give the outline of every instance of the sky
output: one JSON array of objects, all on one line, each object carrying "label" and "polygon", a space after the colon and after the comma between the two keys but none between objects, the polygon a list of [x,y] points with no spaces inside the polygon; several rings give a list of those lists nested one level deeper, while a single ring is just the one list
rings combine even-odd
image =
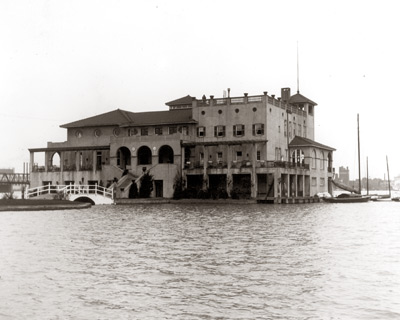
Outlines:
[{"label": "sky", "polygon": [[[133,112],[167,110],[166,102],[188,95],[200,98],[203,94],[222,98],[224,89],[231,88],[231,96],[260,95],[265,91],[280,97],[281,88],[290,87],[295,94],[298,77],[300,93],[319,104],[315,110],[315,140],[336,149],[333,156],[334,166],[337,172],[339,166],[349,167],[352,179],[357,177],[357,114],[360,118],[361,163],[362,176],[366,176],[366,159],[368,158],[369,178],[384,178],[386,174],[386,157],[388,155],[391,178],[400,174],[400,148],[396,147],[400,123],[396,99],[400,72],[400,55],[398,5],[395,1],[297,1],[228,1],[78,0],[1,0],[0,8],[0,168],[15,168],[15,172],[22,172],[24,162],[29,162],[29,148],[46,147],[48,141],[61,142],[66,140],[66,131],[60,125],[120,108]],[[297,51],[299,64],[297,74]]]}]

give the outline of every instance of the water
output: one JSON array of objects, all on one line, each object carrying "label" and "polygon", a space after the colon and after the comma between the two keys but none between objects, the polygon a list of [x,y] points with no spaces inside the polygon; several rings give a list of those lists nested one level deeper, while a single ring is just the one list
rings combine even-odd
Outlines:
[{"label": "water", "polygon": [[97,206],[84,210],[26,212],[0,212],[0,319],[399,319],[400,312],[400,203],[388,202],[349,204],[269,205],[192,205]]}]

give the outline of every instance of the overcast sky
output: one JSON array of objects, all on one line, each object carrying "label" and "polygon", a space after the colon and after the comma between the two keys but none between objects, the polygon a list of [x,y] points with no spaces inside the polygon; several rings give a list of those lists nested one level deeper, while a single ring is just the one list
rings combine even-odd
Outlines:
[{"label": "overcast sky", "polygon": [[0,6],[0,168],[15,168],[17,172],[22,172],[23,162],[29,162],[28,148],[45,147],[48,141],[59,142],[66,140],[66,130],[58,127],[63,124],[120,108],[135,112],[154,110],[166,110],[165,102],[190,94],[199,98],[204,94],[222,98],[223,90],[231,87],[231,96],[258,95],[264,91],[279,96],[281,87],[291,87],[293,94],[297,88],[296,48],[298,42],[300,67],[300,93],[318,103],[315,114],[316,132],[315,140],[338,149],[334,154],[334,167],[348,166],[354,175],[357,170],[357,112],[360,116],[362,172],[365,176],[366,159],[368,155],[370,177],[383,178],[386,171],[386,154],[389,158],[391,178],[400,173],[400,150],[398,142],[400,127],[397,97],[400,71],[399,20],[399,5],[397,1],[216,1],[211,1],[53,0],[1,0]]}]

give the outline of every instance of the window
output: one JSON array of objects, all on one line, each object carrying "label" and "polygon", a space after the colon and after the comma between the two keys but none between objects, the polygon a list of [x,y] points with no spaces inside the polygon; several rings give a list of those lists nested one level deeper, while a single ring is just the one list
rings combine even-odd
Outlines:
[{"label": "window", "polygon": [[323,170],[324,170],[324,154],[321,150],[320,155],[320,169]]},{"label": "window", "polygon": [[182,131],[183,135],[188,135],[188,130],[189,132],[188,127],[189,126],[182,126]]},{"label": "window", "polygon": [[306,138],[307,138],[307,128],[304,124],[303,129],[303,137]]},{"label": "window", "polygon": [[138,135],[136,134],[138,134],[138,130],[135,128],[129,128],[128,131],[128,136]]},{"label": "window", "polygon": [[169,129],[169,133],[170,135],[173,134],[177,133],[177,127],[175,126],[170,126]]},{"label": "window", "polygon": [[264,134],[264,124],[260,123],[256,124],[253,124],[253,135],[255,136],[259,136]]},{"label": "window", "polygon": [[284,120],[284,135],[286,138],[287,134],[287,120]]},{"label": "window", "polygon": [[316,177],[312,177],[312,186],[317,186],[317,178]]},{"label": "window", "polygon": [[312,150],[312,168],[315,169],[316,169],[316,151],[314,150]]},{"label": "window", "polygon": [[198,127],[197,130],[197,136],[200,137],[205,137],[206,133],[206,128],[204,127]]},{"label": "window", "polygon": [[148,127],[145,127],[141,128],[141,136],[147,136],[148,134]]},{"label": "window", "polygon": [[205,153],[201,152],[199,154],[199,159],[201,164],[205,163],[204,162],[204,154]]},{"label": "window", "polygon": [[236,154],[236,161],[242,161],[242,151],[237,151]]},{"label": "window", "polygon": [[256,158],[257,161],[260,161],[261,159],[261,151],[257,151]]},{"label": "window", "polygon": [[163,133],[163,128],[161,127],[156,127],[155,130],[155,134],[158,135],[162,135]]},{"label": "window", "polygon": [[297,128],[295,121],[293,124],[293,135],[295,138],[296,134],[296,126]]},{"label": "window", "polygon": [[245,132],[245,126],[241,124],[237,125],[234,125],[233,128],[234,137],[235,136],[237,137],[244,136]]},{"label": "window", "polygon": [[289,138],[292,138],[292,123],[293,122],[289,121],[289,131],[288,129],[289,133]]},{"label": "window", "polygon": [[325,186],[325,178],[320,178],[320,186],[323,187]]},{"label": "window", "polygon": [[214,129],[214,136],[217,137],[224,137],[225,135],[225,126],[219,125],[220,126],[215,126]]},{"label": "window", "polygon": [[223,159],[222,160],[223,156],[223,153],[222,152],[218,152],[217,155],[217,163],[222,163]]}]

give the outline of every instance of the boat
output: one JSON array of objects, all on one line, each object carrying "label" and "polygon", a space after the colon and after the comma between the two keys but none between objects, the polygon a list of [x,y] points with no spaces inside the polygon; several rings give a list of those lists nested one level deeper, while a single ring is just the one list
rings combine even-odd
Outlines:
[{"label": "boat", "polygon": [[371,199],[370,198],[369,196],[364,196],[360,194],[351,194],[343,193],[335,197],[327,197],[323,198],[324,201],[332,203],[354,203],[367,202]]},{"label": "boat", "polygon": [[350,188],[339,184],[339,183],[332,181],[333,183],[343,189],[347,190],[351,190],[352,193],[348,194],[349,193],[343,193],[335,197],[323,197],[324,202],[335,203],[354,203],[367,202],[370,200],[370,196],[368,194],[367,196],[361,195],[361,180],[360,157],[360,145],[359,122],[359,116],[357,113],[357,122],[358,144],[358,170],[359,182],[359,186],[358,190]]},{"label": "boat", "polygon": [[389,169],[388,158],[386,155],[387,170],[388,180],[387,178],[388,185],[388,189],[389,193],[388,194],[380,195],[375,195],[371,196],[371,200],[374,201],[386,200],[390,200],[391,198],[391,189],[390,182]]}]

